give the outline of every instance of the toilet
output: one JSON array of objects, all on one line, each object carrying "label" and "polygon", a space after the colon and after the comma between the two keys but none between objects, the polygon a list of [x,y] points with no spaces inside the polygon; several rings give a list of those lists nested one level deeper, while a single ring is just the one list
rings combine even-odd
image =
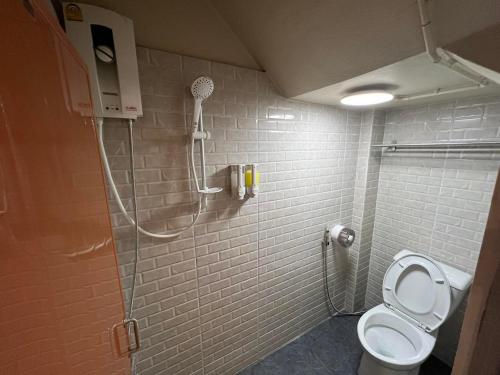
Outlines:
[{"label": "toilet", "polygon": [[455,310],[463,299],[472,281],[471,275],[452,267],[434,260],[428,256],[403,250],[393,257],[394,261],[386,271],[382,287],[384,303],[369,310],[360,319],[357,326],[358,336],[364,350],[358,370],[358,375],[417,375],[421,365],[431,353],[435,344],[439,328]]}]

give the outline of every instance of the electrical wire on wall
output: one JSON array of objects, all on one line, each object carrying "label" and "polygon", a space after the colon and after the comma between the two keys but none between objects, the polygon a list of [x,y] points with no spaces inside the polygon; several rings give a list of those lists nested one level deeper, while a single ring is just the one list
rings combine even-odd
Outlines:
[{"label": "electrical wire on wall", "polygon": [[[172,239],[177,237],[187,230],[193,227],[197,222],[202,210],[203,202],[206,204],[208,194],[215,194],[223,190],[218,187],[208,188],[206,182],[204,148],[204,140],[209,138],[209,133],[203,130],[202,102],[212,94],[214,87],[213,81],[208,77],[200,77],[193,82],[191,89],[195,102],[195,106],[191,136],[191,144],[189,149],[190,159],[190,166],[196,189],[198,195],[197,208],[194,218],[190,224],[178,230],[162,233],[153,233],[141,227],[139,223],[137,199],[133,134],[134,122],[133,118],[128,120],[128,138],[130,154],[130,170],[132,193],[133,217],[127,212],[114,181],[104,145],[103,128],[104,119],[97,119],[97,125],[98,141],[104,170],[108,180],[108,184],[121,212],[134,228],[135,232],[135,255],[133,265],[131,291],[124,324],[127,328],[131,337],[134,329],[135,346],[130,348],[132,360],[132,374],[135,374],[135,353],[140,349],[140,339],[138,331],[138,322],[133,316],[137,274],[137,268],[139,257],[140,234],[160,239]],[[196,170],[194,154],[196,141],[200,142],[200,150],[202,187],[200,187]]]},{"label": "electrical wire on wall", "polygon": [[[135,254],[133,267],[131,292],[127,319],[133,319],[133,306],[135,294],[135,287],[137,276],[137,267],[139,255],[139,243],[140,239],[139,232],[138,209],[137,203],[136,186],[134,150],[133,139],[133,129],[134,121],[129,119],[128,124],[128,131],[130,143],[129,144],[130,151],[131,179],[132,195],[133,199],[134,219],[135,241]],[[131,355],[131,375],[135,375],[136,371],[136,355]],[[141,346],[136,342],[136,348]],[[129,331],[129,338],[131,335]]]}]

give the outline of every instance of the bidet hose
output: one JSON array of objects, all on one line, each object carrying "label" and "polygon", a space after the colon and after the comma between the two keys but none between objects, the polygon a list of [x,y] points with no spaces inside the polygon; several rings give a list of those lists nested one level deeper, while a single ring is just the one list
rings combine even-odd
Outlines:
[{"label": "bidet hose", "polygon": [[325,297],[329,313],[331,317],[354,316],[359,316],[365,313],[367,311],[363,310],[356,312],[344,312],[340,309],[336,308],[336,307],[331,297],[328,280],[327,254],[327,244],[324,239],[321,243],[322,249],[323,271],[323,276]]},{"label": "bidet hose", "polygon": [[[129,215],[124,206],[115,184],[111,171],[105,149],[104,144],[102,126],[103,128],[103,119],[97,119],[98,139],[99,147],[105,172],[108,179],[109,185],[118,205],[119,209],[131,225],[136,225],[136,221]],[[155,233],[147,231],[139,225],[137,225],[138,231],[143,234],[155,238],[166,239],[178,237],[181,234],[195,225],[201,213],[202,205],[202,200],[198,199],[198,208],[194,220],[187,226],[173,233]],[[133,139],[130,134],[130,144],[133,144]],[[194,149],[194,139],[192,139],[192,150]],[[193,151],[191,154],[191,159],[194,160]],[[131,168],[133,169],[136,167],[132,164]],[[133,123],[133,119],[129,121]],[[191,165],[195,165],[193,161]]]}]

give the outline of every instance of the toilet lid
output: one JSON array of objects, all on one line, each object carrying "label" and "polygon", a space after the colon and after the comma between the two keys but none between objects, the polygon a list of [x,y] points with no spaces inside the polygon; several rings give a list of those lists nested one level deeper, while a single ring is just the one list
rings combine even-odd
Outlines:
[{"label": "toilet lid", "polygon": [[418,254],[408,254],[393,262],[389,267],[385,275],[383,285],[383,293],[384,301],[387,306],[417,322],[419,326],[429,332],[438,328],[446,319],[450,310],[451,298],[451,292],[448,280],[441,268],[428,257]]}]

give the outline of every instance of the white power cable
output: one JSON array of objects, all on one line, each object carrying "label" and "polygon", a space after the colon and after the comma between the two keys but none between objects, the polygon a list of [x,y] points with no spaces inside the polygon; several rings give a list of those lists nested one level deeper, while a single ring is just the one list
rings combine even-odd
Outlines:
[{"label": "white power cable", "polygon": [[[135,235],[135,255],[133,265],[131,292],[127,314],[127,320],[133,319],[133,311],[135,295],[137,274],[137,267],[139,260],[139,245],[140,239],[139,235],[138,214],[136,187],[134,150],[133,135],[133,129],[134,121],[129,118],[128,125],[129,142],[130,152],[131,178],[131,182],[133,201],[134,217],[135,223],[134,227]],[[132,375],[136,375],[136,357],[132,351],[131,358],[131,369]],[[129,337],[131,336],[133,327],[132,325],[128,325],[128,331]],[[140,348],[140,342],[135,342],[136,348]]]},{"label": "white power cable", "polygon": [[[99,148],[101,153],[104,169],[108,179],[109,185],[118,205],[120,210],[131,225],[136,225],[134,219],[129,215],[124,206],[115,184],[111,171],[104,146],[103,133],[102,129],[103,125],[103,119],[97,119],[98,137]],[[201,213],[202,205],[202,199],[198,199],[198,208],[194,219],[191,224],[173,233],[153,233],[146,230],[138,225],[137,229],[141,233],[148,236],[156,238],[165,239],[178,237],[180,235],[185,231],[195,225]],[[192,139],[191,152],[191,165],[194,166],[194,139]],[[193,175],[196,176],[195,170],[193,168]],[[196,185],[198,185],[198,183],[195,176]],[[129,141],[133,142],[133,138]],[[133,164],[130,168],[134,168]]]}]

